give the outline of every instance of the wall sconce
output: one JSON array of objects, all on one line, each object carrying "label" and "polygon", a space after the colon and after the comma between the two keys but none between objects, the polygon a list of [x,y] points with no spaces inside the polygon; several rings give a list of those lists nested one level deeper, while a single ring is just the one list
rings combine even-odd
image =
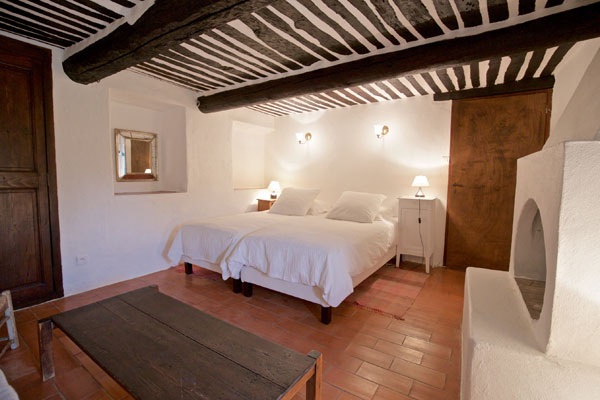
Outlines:
[{"label": "wall sconce", "polygon": [[311,139],[312,138],[312,134],[308,132],[308,133],[305,134],[301,133],[296,133],[296,138],[299,144],[304,144],[308,143]]},{"label": "wall sconce", "polygon": [[382,139],[383,137],[389,133],[389,127],[386,125],[374,125],[374,132],[375,134],[378,139]]}]

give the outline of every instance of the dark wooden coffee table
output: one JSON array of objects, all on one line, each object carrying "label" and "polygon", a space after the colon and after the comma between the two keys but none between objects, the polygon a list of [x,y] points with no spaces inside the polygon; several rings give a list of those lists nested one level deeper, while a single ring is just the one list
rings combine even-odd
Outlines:
[{"label": "dark wooden coffee table", "polygon": [[322,355],[314,350],[306,356],[233,326],[159,292],[157,287],[146,287],[79,308],[58,314],[38,322],[41,366],[44,380],[54,377],[52,350],[52,328],[58,327],[103,369],[137,399],[208,399],[231,400],[290,399],[306,383],[307,399],[320,399]]}]

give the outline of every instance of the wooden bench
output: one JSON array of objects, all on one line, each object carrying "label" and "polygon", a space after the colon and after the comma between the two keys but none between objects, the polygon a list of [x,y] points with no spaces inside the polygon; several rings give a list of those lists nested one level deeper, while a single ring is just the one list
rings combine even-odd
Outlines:
[{"label": "wooden bench", "polygon": [[136,399],[222,399],[233,400],[290,399],[306,384],[307,399],[321,399],[322,355],[315,351],[303,355],[240,329],[159,292],[157,287],[146,287],[50,317],[38,322],[41,366],[44,381],[54,377],[52,350],[52,328],[58,327],[103,369]]}]

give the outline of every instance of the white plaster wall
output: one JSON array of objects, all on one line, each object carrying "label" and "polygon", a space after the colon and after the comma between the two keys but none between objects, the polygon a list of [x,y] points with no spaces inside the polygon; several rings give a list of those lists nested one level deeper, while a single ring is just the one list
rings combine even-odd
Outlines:
[{"label": "white plaster wall", "polygon": [[556,82],[553,91],[550,135],[544,147],[550,147],[567,140],[591,140],[598,139],[598,132],[600,128],[600,97],[598,93],[600,89],[600,37],[583,42],[577,43],[570,51],[555,72]]},{"label": "white plaster wall", "polygon": [[235,190],[254,188],[266,188],[268,184],[265,181],[265,135],[272,132],[272,128],[237,121],[233,121],[232,128],[232,150],[233,176],[233,184]]},{"label": "white plaster wall", "polygon": [[[64,288],[66,295],[72,294],[166,268],[171,264],[162,255],[169,237],[178,224],[206,217],[247,211],[261,191],[232,191],[231,125],[233,120],[272,127],[274,118],[245,109],[206,115],[199,112],[195,105],[196,96],[194,92],[129,72],[123,72],[95,84],[85,86],[72,82],[62,71],[62,52],[53,48],[53,87],[60,231]],[[112,153],[112,134],[109,119],[109,92],[111,88],[181,107],[185,110],[185,130],[187,145],[187,163],[188,189],[186,193],[118,196],[114,195],[114,157]],[[86,255],[89,261],[84,265],[75,265],[77,255]]]},{"label": "white plaster wall", "polygon": [[[444,156],[449,156],[451,102],[434,102],[431,96],[426,96],[275,118],[275,132],[267,136],[265,169],[266,181],[279,180],[282,186],[297,186],[321,189],[320,199],[332,204],[344,190],[350,190],[383,193],[388,196],[387,204],[397,205],[397,196],[413,196],[417,190],[410,186],[415,175],[426,175],[431,186],[423,189],[426,195],[438,198],[435,233],[436,245],[433,265],[442,265],[448,176],[448,163]],[[384,124],[389,126],[391,132],[383,139],[377,139],[373,131],[374,124]],[[299,145],[295,136],[296,132],[312,132],[312,140],[304,145]]]}]

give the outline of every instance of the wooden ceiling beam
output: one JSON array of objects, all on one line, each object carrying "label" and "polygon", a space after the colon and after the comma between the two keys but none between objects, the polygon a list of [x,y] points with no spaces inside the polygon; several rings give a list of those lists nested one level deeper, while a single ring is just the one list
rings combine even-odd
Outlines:
[{"label": "wooden ceiling beam", "polygon": [[190,38],[239,18],[246,16],[275,2],[271,0],[180,0],[175,3],[170,0],[157,0],[132,26],[126,23],[120,26],[116,30],[69,57],[63,63],[64,72],[75,82],[89,84],[128,68],[147,61],[164,51]]},{"label": "wooden ceiling beam", "polygon": [[280,100],[286,98],[350,87],[438,69],[458,66],[508,55],[512,55],[536,49],[543,49],[571,42],[584,40],[600,36],[600,3],[595,3],[519,24],[471,36],[461,37],[432,43],[394,52],[372,56],[326,68],[246,86],[197,98],[198,109],[203,112],[213,112]]}]

